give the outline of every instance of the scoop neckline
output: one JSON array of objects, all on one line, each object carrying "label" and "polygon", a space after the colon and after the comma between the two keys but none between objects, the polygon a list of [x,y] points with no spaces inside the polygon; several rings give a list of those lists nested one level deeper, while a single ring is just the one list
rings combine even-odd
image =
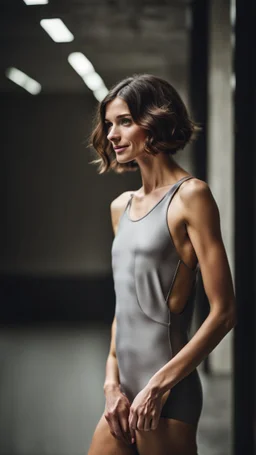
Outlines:
[{"label": "scoop neckline", "polygon": [[173,184],[172,184],[168,190],[160,200],[144,215],[141,217],[135,220],[130,217],[130,214],[131,202],[134,195],[135,194],[131,193],[128,205],[127,206],[126,214],[129,221],[133,222],[137,222],[142,220],[148,216],[165,198],[172,188],[183,180],[185,181],[186,179],[193,178],[193,176],[189,175],[183,177]]}]

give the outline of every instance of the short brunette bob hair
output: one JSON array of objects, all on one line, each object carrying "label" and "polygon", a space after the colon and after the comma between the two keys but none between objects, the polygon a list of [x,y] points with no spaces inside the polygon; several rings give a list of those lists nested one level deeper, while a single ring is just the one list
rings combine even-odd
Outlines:
[{"label": "short brunette bob hair", "polygon": [[138,165],[135,159],[128,163],[120,164],[116,159],[116,155],[110,142],[107,138],[107,131],[105,123],[105,113],[107,103],[118,97],[122,98],[128,105],[133,121],[146,131],[147,135],[145,143],[145,152],[156,156],[160,152],[167,154],[174,155],[179,149],[183,149],[191,140],[195,139],[197,133],[201,128],[190,119],[186,108],[180,96],[171,84],[161,78],[148,74],[136,74],[121,81],[111,88],[109,92],[103,100],[99,103],[94,120],[94,128],[91,134],[89,147],[92,146],[96,151],[98,158],[89,163],[99,165],[98,171],[99,175],[113,169],[116,173],[121,173],[126,171],[137,170]]}]

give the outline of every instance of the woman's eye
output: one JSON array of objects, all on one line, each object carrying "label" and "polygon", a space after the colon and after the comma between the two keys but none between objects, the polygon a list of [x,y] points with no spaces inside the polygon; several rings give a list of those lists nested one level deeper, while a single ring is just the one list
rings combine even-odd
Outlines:
[{"label": "woman's eye", "polygon": [[[127,125],[131,124],[131,119],[127,118],[122,118],[120,122],[122,124]],[[108,122],[110,123],[106,122],[105,125],[106,131],[110,131],[109,130],[112,125],[112,123]]]},{"label": "woman's eye", "polygon": [[128,124],[126,123],[131,123],[131,120],[127,118],[123,118],[122,121],[122,123]]}]

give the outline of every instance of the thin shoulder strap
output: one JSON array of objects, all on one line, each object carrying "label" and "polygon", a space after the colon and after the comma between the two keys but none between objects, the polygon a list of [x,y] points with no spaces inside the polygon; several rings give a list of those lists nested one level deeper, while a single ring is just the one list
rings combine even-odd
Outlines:
[{"label": "thin shoulder strap", "polygon": [[178,189],[179,187],[183,182],[192,178],[193,178],[195,177],[191,175],[187,175],[189,176],[186,176],[182,178],[178,181],[176,183],[174,186],[176,187],[176,185]]},{"label": "thin shoulder strap", "polygon": [[193,175],[190,175],[186,176],[177,181],[175,184],[173,184],[167,192],[166,194],[167,198],[167,200],[171,200],[173,196],[184,181],[188,180],[195,177],[191,176]]},{"label": "thin shoulder strap", "polygon": [[180,187],[184,182],[190,179],[195,178],[194,176],[190,175],[182,178],[173,185],[169,191],[170,191],[170,197],[167,198],[167,208],[168,208],[171,202],[173,197]]},{"label": "thin shoulder strap", "polygon": [[125,208],[122,213],[120,218],[119,223],[120,225],[120,222],[127,210],[131,202],[133,194],[131,193],[130,193],[129,197],[130,196],[126,204]]},{"label": "thin shoulder strap", "polygon": [[[164,197],[168,195],[168,193],[170,193],[172,197],[176,191],[183,182],[189,179],[193,178],[195,178],[191,175],[183,177],[174,184],[171,187],[166,193],[166,195]],[[130,193],[130,198],[129,198],[124,211],[125,212],[130,204],[131,204],[131,201],[134,195],[134,193]]]},{"label": "thin shoulder strap", "polygon": [[[173,196],[183,182],[194,177],[190,175],[184,177],[179,180],[174,184],[171,187],[166,193],[162,199],[159,202],[163,199],[166,199],[166,197],[168,194],[168,192],[171,196],[170,200],[169,198],[169,202],[170,202]],[[123,213],[125,213],[130,205],[133,197],[134,195],[134,193],[130,193],[130,196],[127,203]],[[168,204],[169,206],[169,203]]]}]

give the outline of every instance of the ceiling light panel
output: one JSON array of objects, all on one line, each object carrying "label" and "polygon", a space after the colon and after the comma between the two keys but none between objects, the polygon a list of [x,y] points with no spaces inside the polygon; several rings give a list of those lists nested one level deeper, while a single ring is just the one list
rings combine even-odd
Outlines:
[{"label": "ceiling light panel", "polygon": [[108,93],[109,92],[107,88],[104,86],[103,86],[98,89],[93,91],[93,93],[95,97],[99,102],[103,100]]},{"label": "ceiling light panel", "polygon": [[22,0],[26,3],[25,4],[29,6],[30,5],[42,5],[47,4],[50,2],[47,0]]},{"label": "ceiling light panel", "polygon": [[75,53],[71,53],[68,57],[68,61],[73,68],[78,74],[79,76],[84,77],[91,72],[94,72],[94,68],[92,64],[87,58],[85,55],[80,52],[73,52]]},{"label": "ceiling light panel", "polygon": [[5,71],[6,77],[10,80],[23,88],[33,95],[37,95],[41,91],[42,87],[41,86],[38,82],[31,78],[25,73],[14,67],[9,67],[11,68],[7,68],[6,73]]},{"label": "ceiling light panel", "polygon": [[50,19],[44,19],[39,22],[42,27],[55,42],[70,42],[74,40],[74,36],[73,35],[66,26],[61,19],[57,18],[54,18]]},{"label": "ceiling light panel", "polygon": [[83,79],[85,83],[91,91],[97,90],[104,86],[104,83],[102,79],[98,73],[94,72],[91,73],[83,77]]}]

